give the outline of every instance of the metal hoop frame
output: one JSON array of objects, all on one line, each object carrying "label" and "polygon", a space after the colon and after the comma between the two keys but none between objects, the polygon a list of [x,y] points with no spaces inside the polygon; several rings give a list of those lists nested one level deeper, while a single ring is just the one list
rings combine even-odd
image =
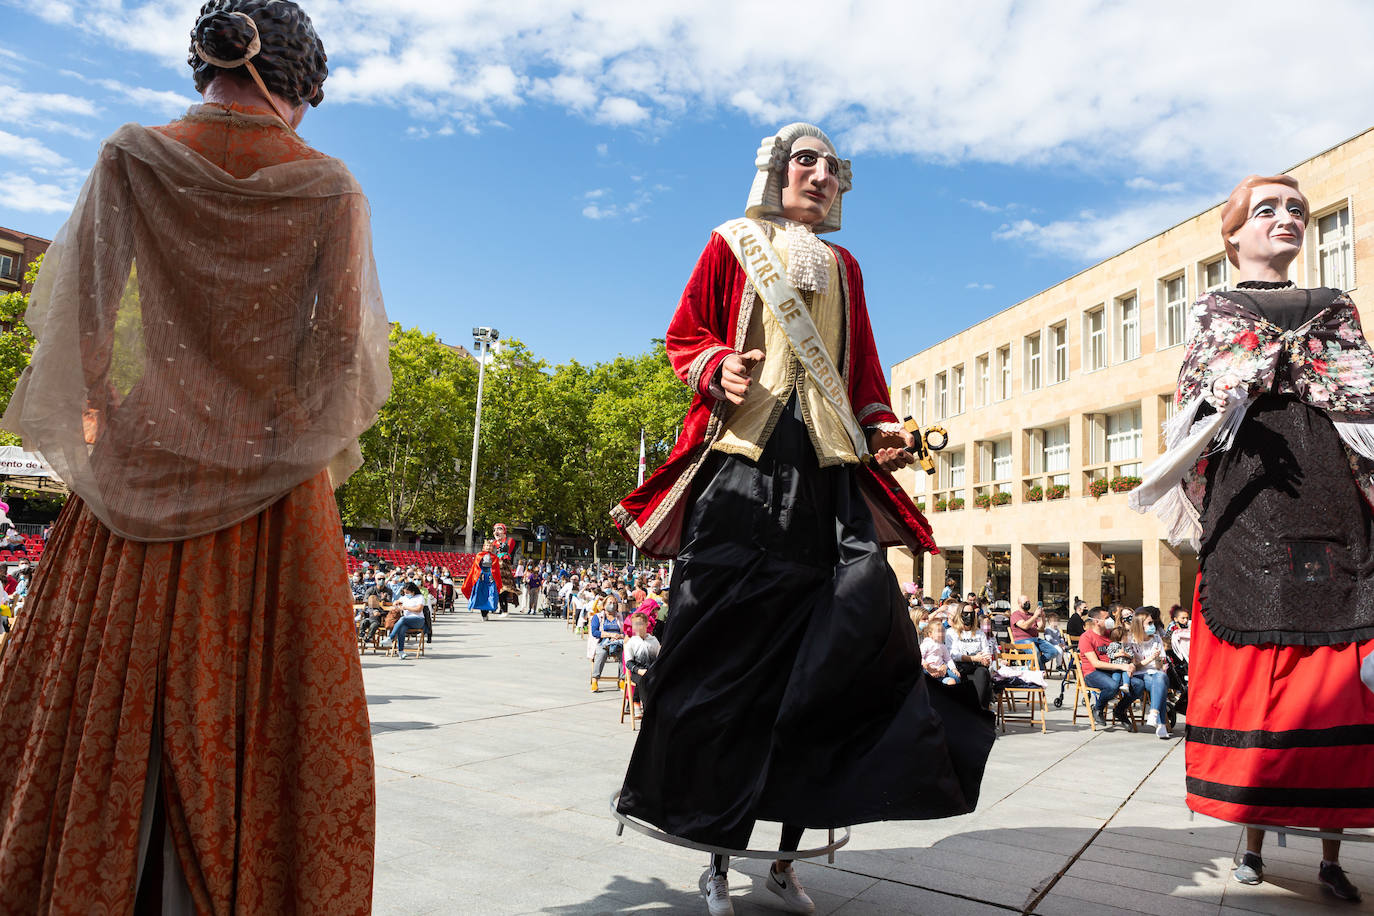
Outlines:
[{"label": "metal hoop frame", "polygon": [[666,843],[715,855],[724,855],[728,857],[770,860],[787,860],[826,857],[830,863],[834,863],[834,852],[848,843],[852,834],[851,827],[843,827],[844,833],[839,839],[835,839],[835,828],[829,828],[830,843],[823,846],[792,851],[778,850],[739,850],[691,841],[665,832],[655,827],[618,811],[619,790],[610,795],[610,811],[618,822],[617,836],[623,835],[623,831],[626,826],[642,834]]},{"label": "metal hoop frame", "polygon": [[1311,828],[1280,827],[1271,825],[1248,824],[1236,822],[1232,822],[1244,828],[1254,829],[1276,833],[1278,846],[1286,849],[1286,840],[1288,835],[1325,840],[1338,840],[1342,842],[1369,843],[1374,843],[1374,832],[1356,833],[1347,832],[1339,833]]}]

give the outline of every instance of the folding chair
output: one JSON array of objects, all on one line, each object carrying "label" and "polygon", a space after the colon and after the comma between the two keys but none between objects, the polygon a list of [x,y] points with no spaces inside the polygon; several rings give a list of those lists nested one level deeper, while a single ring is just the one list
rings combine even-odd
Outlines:
[{"label": "folding chair", "polygon": [[[1039,723],[1044,734],[1047,730],[1046,715],[1046,690],[1042,687],[1002,686],[997,691],[997,722],[1005,734],[1007,721],[1024,722],[1033,727],[1037,722],[1035,714],[1037,703],[1040,710]],[[1000,649],[1000,661],[1006,665],[1039,671],[1038,657],[1033,646],[1023,646],[1013,643]],[[1015,702],[1023,698],[1029,707],[1024,715],[1015,712]]]}]

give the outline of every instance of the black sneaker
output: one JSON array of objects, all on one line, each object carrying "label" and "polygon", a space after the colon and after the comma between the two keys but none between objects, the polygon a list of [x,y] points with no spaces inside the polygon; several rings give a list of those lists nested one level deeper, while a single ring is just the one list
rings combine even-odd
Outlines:
[{"label": "black sneaker", "polygon": [[1114,709],[1114,718],[1128,728],[1129,732],[1136,733],[1138,729],[1134,721],[1129,714],[1129,709],[1122,704],[1118,704]]},{"label": "black sneaker", "polygon": [[1330,893],[1339,899],[1354,902],[1361,902],[1361,895],[1358,889],[1350,882],[1340,865],[1335,863],[1322,864],[1319,869],[1319,880],[1322,886]]},{"label": "black sneaker", "polygon": [[1109,724],[1103,712],[1094,706],[1090,706],[1090,715],[1094,725],[1100,728],[1106,729]]}]

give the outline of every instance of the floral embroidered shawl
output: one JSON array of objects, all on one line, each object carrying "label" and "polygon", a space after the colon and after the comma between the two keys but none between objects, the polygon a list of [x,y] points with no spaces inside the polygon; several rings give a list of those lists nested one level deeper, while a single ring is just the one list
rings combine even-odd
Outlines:
[{"label": "floral embroidered shawl", "polygon": [[[1266,393],[1289,394],[1326,413],[1343,439],[1352,468],[1367,499],[1374,503],[1374,482],[1368,472],[1374,457],[1374,356],[1364,336],[1356,306],[1345,293],[1337,293],[1332,303],[1296,330],[1285,331],[1241,303],[1215,292],[1201,296],[1192,310],[1197,325],[1186,350],[1175,397],[1176,415],[1165,425],[1166,453],[1147,469],[1143,483],[1131,494],[1130,505],[1139,512],[1152,511],[1165,522],[1170,542],[1177,544],[1186,540],[1198,548],[1206,455],[1227,449],[1248,410],[1258,396]],[[1198,419],[1202,404],[1217,406],[1217,413]]]}]

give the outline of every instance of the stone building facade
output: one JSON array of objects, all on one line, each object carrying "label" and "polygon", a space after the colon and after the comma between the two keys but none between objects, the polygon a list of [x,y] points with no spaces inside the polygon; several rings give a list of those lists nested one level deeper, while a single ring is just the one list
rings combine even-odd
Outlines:
[{"label": "stone building facade", "polygon": [[[1156,519],[1130,510],[1124,490],[1162,451],[1161,425],[1172,415],[1172,396],[1189,329],[1189,307],[1203,291],[1228,288],[1233,279],[1221,245],[1219,204],[896,364],[891,373],[892,398],[898,414],[947,427],[951,444],[936,457],[936,475],[907,469],[899,477],[930,518],[941,553],[917,558],[900,548],[888,556],[901,579],[921,581],[936,594],[950,577],[962,594],[980,587],[991,576],[998,596],[1038,595],[1049,603],[1081,597],[1091,604],[1113,600],[1164,607],[1190,603],[1198,558],[1188,549],[1169,546]],[[1300,286],[1331,286],[1346,289],[1363,312],[1370,294],[1358,281],[1374,271],[1374,221],[1359,218],[1374,195],[1374,133],[1374,128],[1290,169],[1313,208],[1302,253],[1289,276]]]}]

